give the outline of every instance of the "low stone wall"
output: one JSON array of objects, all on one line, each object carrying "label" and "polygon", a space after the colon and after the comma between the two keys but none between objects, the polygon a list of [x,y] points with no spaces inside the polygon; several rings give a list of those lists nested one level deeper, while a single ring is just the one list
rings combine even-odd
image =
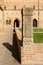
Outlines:
[{"label": "low stone wall", "polygon": [[34,44],[31,43],[27,45],[26,45],[23,47],[21,47],[21,64],[32,64],[30,65],[35,64],[40,64],[41,65],[42,64],[43,65],[43,44],[42,43],[40,44],[41,43],[37,44],[32,43]]}]

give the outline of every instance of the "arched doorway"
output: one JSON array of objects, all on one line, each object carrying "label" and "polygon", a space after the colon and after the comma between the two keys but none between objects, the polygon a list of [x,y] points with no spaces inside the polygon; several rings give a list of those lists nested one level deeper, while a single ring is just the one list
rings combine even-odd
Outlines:
[{"label": "arched doorway", "polygon": [[33,27],[37,27],[37,19],[34,19],[33,22]]},{"label": "arched doorway", "polygon": [[14,23],[14,27],[19,27],[19,20],[17,19],[15,19]]}]

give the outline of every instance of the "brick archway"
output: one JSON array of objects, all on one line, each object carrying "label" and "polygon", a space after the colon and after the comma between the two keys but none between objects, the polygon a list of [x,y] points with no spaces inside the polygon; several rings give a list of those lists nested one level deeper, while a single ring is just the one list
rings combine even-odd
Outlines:
[{"label": "brick archway", "polygon": [[34,18],[33,21],[33,27],[37,27],[37,19]]},{"label": "brick archway", "polygon": [[14,23],[14,27],[19,27],[19,20],[17,19],[15,19]]}]

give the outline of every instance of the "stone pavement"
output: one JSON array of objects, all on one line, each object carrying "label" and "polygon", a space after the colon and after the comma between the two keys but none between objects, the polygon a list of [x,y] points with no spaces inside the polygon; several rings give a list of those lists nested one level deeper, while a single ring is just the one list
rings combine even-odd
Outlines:
[{"label": "stone pavement", "polygon": [[[2,44],[4,43],[8,42],[6,43],[10,43],[10,45],[12,45],[12,41],[13,31],[12,30],[0,30],[0,65],[20,65],[20,63],[13,57],[11,52]],[[10,31],[10,33],[8,32]]]},{"label": "stone pavement", "polygon": [[4,47],[2,43],[0,43],[0,65],[20,65],[20,63],[14,58],[13,57],[11,52],[5,47]]}]

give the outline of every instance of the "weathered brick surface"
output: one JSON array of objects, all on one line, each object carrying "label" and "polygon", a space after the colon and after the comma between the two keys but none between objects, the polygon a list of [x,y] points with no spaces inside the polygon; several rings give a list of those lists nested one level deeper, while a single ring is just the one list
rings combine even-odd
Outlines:
[{"label": "weathered brick surface", "polygon": [[[25,45],[25,47],[21,47],[21,64],[38,64],[36,63],[41,64],[43,64],[43,44],[31,44],[26,47]],[[29,49],[30,47],[30,51]]]}]

